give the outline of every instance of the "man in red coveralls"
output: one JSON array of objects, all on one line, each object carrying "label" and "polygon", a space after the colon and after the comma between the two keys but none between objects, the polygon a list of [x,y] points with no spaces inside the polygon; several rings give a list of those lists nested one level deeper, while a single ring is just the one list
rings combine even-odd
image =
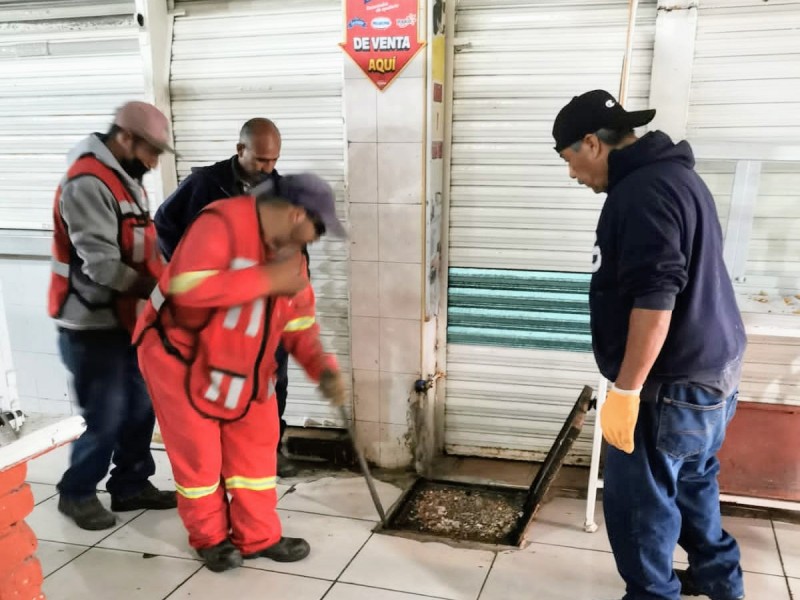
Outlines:
[{"label": "man in red coveralls", "polygon": [[241,566],[243,558],[266,557],[279,562],[294,562],[307,556],[311,548],[304,539],[282,537],[276,506],[276,449],[280,433],[274,388],[276,348],[280,342],[297,360],[335,406],[344,403],[345,392],[335,357],[323,353],[315,317],[315,301],[301,249],[327,232],[342,237],[346,234],[335,213],[335,198],[330,186],[314,174],[301,174],[266,182],[253,190],[253,194],[210,204],[190,225],[138,321],[134,335],[142,371],[149,388],[176,483],[179,513],[189,533],[189,541],[212,571],[219,572]]}]

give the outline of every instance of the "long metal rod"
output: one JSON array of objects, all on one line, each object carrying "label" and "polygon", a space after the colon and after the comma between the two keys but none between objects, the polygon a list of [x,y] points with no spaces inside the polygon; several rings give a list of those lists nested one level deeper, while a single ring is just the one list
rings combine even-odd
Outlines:
[{"label": "long metal rod", "polygon": [[355,452],[374,504],[381,520],[381,524],[385,527],[387,526],[386,516],[378,494],[368,465],[364,456],[357,443],[353,424],[349,418],[346,410],[344,406],[339,406],[340,417],[347,425],[348,432]]}]

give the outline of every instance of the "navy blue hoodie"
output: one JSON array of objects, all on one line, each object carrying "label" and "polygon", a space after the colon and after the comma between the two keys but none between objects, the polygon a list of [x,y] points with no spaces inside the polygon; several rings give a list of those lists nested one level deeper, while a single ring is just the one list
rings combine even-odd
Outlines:
[{"label": "navy blue hoodie", "polygon": [[617,378],[624,355],[631,309],[673,310],[668,336],[662,350],[651,371],[648,381],[662,383],[692,383],[709,386],[728,394],[738,378],[738,369],[746,344],[746,336],[731,281],[723,261],[723,243],[721,227],[713,198],[706,185],[694,170],[694,157],[688,142],[673,143],[666,134],[656,131],[647,134],[632,145],[610,153],[608,194],[599,219],[590,294],[591,323],[595,356],[601,373],[612,382]]}]

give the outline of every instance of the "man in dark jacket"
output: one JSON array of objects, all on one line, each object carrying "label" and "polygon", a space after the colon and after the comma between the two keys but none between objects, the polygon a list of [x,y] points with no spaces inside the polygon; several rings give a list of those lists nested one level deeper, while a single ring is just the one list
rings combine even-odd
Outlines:
[{"label": "man in dark jacket", "polygon": [[[595,357],[602,375],[614,383],[601,408],[600,421],[609,447],[604,470],[604,514],[618,569],[628,588],[623,600],[679,600],[680,595],[707,595],[713,600],[738,600],[744,596],[739,550],[736,541],[721,528],[717,454],[735,409],[746,336],[729,275],[724,264],[722,233],[713,197],[694,169],[694,158],[688,142],[674,144],[664,132],[653,131],[638,139],[632,131],[652,121],[655,110],[626,112],[607,91],[596,90],[574,98],[559,113],[552,128],[558,154],[568,163],[570,176],[597,192],[608,194],[598,222],[590,295],[591,324]],[[673,571],[672,558],[677,543],[688,552],[689,571]]]},{"label": "man in dark jacket", "polygon": [[[235,156],[205,167],[193,168],[191,173],[159,208],[154,219],[158,234],[160,247],[165,258],[169,260],[189,225],[203,208],[218,200],[247,194],[252,187],[271,177],[276,183],[281,178],[275,166],[280,156],[281,146],[281,135],[276,125],[270,119],[254,118],[247,121],[241,129]],[[283,417],[287,399],[288,377],[288,353],[279,345],[276,355],[276,391],[281,427],[281,440],[286,427]],[[278,476],[290,477],[296,474],[297,468],[282,454],[280,443],[278,449]],[[307,260],[309,254],[304,250]]]}]

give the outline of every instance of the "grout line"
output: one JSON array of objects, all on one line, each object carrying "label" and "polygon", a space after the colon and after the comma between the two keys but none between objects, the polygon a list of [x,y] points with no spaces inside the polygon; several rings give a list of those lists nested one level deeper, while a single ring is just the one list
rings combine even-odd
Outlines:
[{"label": "grout line", "polygon": [[94,546],[88,549],[95,549],[113,552],[121,552],[131,554],[142,555],[147,554],[153,557],[162,557],[177,560],[181,560],[195,562],[200,562],[202,567],[202,561],[198,558],[189,558],[157,553],[151,553],[140,550],[113,548],[98,546]]},{"label": "grout line", "polygon": [[492,561],[479,591],[476,597],[476,600],[479,600],[484,590],[487,583],[492,570],[499,554],[497,551],[493,555]]},{"label": "grout line", "polygon": [[50,574],[46,575],[43,579],[47,579],[73,562],[88,552],[93,548],[89,547],[80,546],[85,548],[83,552],[81,552],[70,560],[51,572]]},{"label": "grout line", "polygon": [[181,582],[170,592],[165,596],[163,600],[166,600],[175,593],[200,571],[204,568],[204,565],[201,563],[197,570],[190,574],[186,579]]},{"label": "grout line", "polygon": [[783,573],[784,580],[790,599],[793,599],[793,596],[784,561],[783,556],[781,550],[780,544],[775,526],[774,520],[770,518],[770,523],[772,530],[776,548]]},{"label": "grout line", "polygon": [[422,598],[425,598],[433,600],[447,600],[439,596],[432,596],[425,594],[389,588],[384,588],[365,584],[349,582],[335,582],[346,585],[368,589],[385,591]]},{"label": "grout line", "polygon": [[289,512],[319,516],[328,518],[341,519],[362,522],[372,523],[377,525],[378,521],[374,519],[369,519],[356,517],[344,516],[340,516],[314,512],[313,511],[290,509],[284,508],[277,506],[277,510]]},{"label": "grout line", "polygon": [[[250,566],[246,563],[238,568],[248,570],[278,574],[293,577],[309,579],[317,581],[324,581],[332,584],[336,581],[326,578],[317,576],[294,573],[278,570],[274,568],[267,568],[254,566]],[[275,561],[270,561],[271,565]],[[252,560],[247,562],[253,562]]]},{"label": "grout line", "polygon": [[327,596],[332,590],[336,583],[337,582],[333,581],[325,592],[320,599],[320,600],[324,600]]},{"label": "grout line", "polygon": [[359,548],[353,555],[346,565],[343,567],[341,571],[337,576],[335,580],[337,583],[341,577],[351,565],[356,558],[373,537],[375,534],[370,531],[370,534]]}]

